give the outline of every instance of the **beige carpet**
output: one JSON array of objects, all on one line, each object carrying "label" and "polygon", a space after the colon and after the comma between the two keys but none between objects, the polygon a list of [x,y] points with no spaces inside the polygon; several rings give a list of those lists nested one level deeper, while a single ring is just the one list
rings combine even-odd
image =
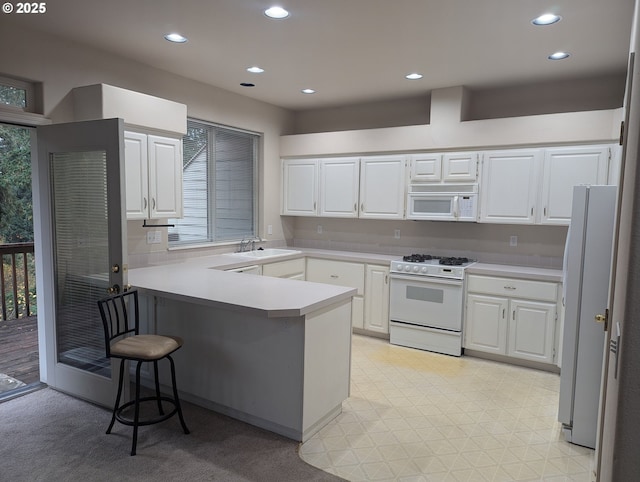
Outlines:
[{"label": "beige carpet", "polygon": [[297,454],[298,443],[283,437],[187,403],[183,406],[186,422],[192,433],[185,436],[176,417],[161,424],[140,429],[136,456],[130,457],[131,428],[117,423],[111,435],[104,434],[110,420],[110,412],[104,409],[47,388],[0,404],[0,481],[25,481],[213,481],[336,481],[343,480],[313,467],[302,461]]}]

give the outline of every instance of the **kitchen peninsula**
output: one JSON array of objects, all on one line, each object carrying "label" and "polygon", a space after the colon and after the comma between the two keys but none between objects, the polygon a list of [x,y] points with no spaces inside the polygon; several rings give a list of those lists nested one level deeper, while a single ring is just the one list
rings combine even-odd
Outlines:
[{"label": "kitchen peninsula", "polygon": [[180,263],[129,270],[129,282],[143,294],[143,318],[149,322],[148,331],[183,337],[184,348],[175,354],[178,387],[184,399],[296,440],[305,441],[341,412],[342,402],[349,396],[351,347],[351,301],[356,289],[322,284],[228,272],[218,269],[220,256]]}]

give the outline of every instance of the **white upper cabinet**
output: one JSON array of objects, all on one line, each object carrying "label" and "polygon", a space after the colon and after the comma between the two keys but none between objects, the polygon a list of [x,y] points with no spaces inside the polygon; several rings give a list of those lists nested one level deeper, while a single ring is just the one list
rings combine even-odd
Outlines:
[{"label": "white upper cabinet", "polygon": [[410,156],[410,182],[440,182],[442,178],[442,154],[434,153],[427,153],[425,154],[416,154]]},{"label": "white upper cabinet", "polygon": [[542,149],[519,150],[492,151],[484,153],[482,175],[480,182],[481,197],[480,208],[480,222],[486,222],[517,224],[530,224],[534,222],[536,205],[539,172],[542,156]]},{"label": "white upper cabinet", "polygon": [[318,174],[318,161],[310,159],[283,160],[282,214],[286,215],[309,216],[317,216],[317,210]]},{"label": "white upper cabinet", "polygon": [[423,182],[473,182],[477,180],[477,166],[478,154],[475,152],[459,152],[455,153],[425,153],[415,154],[410,156],[410,182],[414,183]]},{"label": "white upper cabinet", "polygon": [[339,217],[356,218],[358,214],[359,176],[359,158],[337,158],[335,159],[325,159],[321,160],[319,165],[320,175],[320,181],[319,185],[320,195],[320,204],[319,215],[327,217]]},{"label": "white upper cabinet", "polygon": [[404,215],[405,195],[405,169],[406,159],[404,155],[394,156],[365,157],[360,159],[360,194],[359,198],[360,218],[383,219],[403,219]]},{"label": "white upper cabinet", "polygon": [[566,225],[570,222],[574,186],[585,184],[595,185],[607,183],[607,179],[611,150],[608,146],[587,146],[585,147],[562,147],[546,149],[544,159],[541,200],[541,208],[539,212],[539,221],[543,224],[562,224]]},{"label": "white upper cabinet", "polygon": [[477,180],[477,166],[478,154],[474,152],[461,152],[459,153],[448,153],[443,155],[443,159],[442,180],[446,182],[468,182]]},{"label": "white upper cabinet", "polygon": [[182,177],[182,140],[175,138],[171,138],[126,131],[125,136],[125,156],[126,204],[127,220],[142,219],[178,218],[182,217],[183,200]]},{"label": "white upper cabinet", "polygon": [[182,150],[182,140],[150,135],[148,139],[149,177],[150,218],[178,218],[182,217],[183,192],[182,187],[183,176]]},{"label": "white upper cabinet", "polygon": [[482,173],[480,181],[481,198],[480,209],[480,221],[510,224],[547,224],[568,225],[571,217],[573,187],[582,184],[607,184],[613,150],[611,146],[575,146],[534,149],[520,149],[488,152],[484,153]]}]

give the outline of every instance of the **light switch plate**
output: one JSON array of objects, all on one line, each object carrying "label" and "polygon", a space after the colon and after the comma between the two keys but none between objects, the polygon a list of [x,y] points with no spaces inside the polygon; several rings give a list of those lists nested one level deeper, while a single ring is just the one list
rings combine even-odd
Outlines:
[{"label": "light switch plate", "polygon": [[518,236],[514,235],[512,235],[511,237],[510,235],[509,245],[512,247],[514,247],[518,245]]}]

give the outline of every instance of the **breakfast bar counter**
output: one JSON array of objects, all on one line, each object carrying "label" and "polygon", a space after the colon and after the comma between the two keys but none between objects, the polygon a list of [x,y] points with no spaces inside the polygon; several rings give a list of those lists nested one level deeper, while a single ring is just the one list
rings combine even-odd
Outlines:
[{"label": "breakfast bar counter", "polygon": [[129,284],[140,290],[148,332],[178,336],[184,339],[184,348],[175,354],[178,387],[184,399],[296,440],[305,441],[337,415],[349,393],[351,346],[351,301],[356,289],[287,279],[274,278],[229,272],[208,268],[205,260],[129,270]]}]

